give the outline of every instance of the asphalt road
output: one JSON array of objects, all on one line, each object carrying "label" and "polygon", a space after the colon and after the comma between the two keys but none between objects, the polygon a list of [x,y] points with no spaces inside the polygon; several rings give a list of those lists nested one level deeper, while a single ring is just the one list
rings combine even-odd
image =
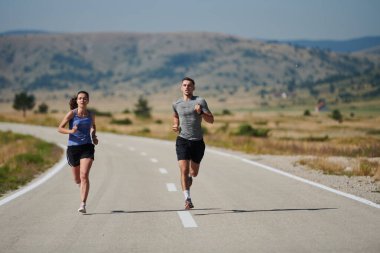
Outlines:
[{"label": "asphalt road", "polygon": [[[194,181],[191,194],[196,208],[190,211],[183,211],[184,200],[180,187],[179,175],[173,142],[104,133],[98,133],[100,143],[96,148],[95,160],[90,175],[91,187],[87,205],[87,215],[77,214],[80,201],[78,188],[72,179],[70,168],[66,165],[47,181],[21,196],[0,205],[0,252],[166,252],[357,252],[380,252],[380,209],[356,201],[264,169],[236,158],[236,153],[207,148],[199,175]],[[9,129],[16,132],[32,134],[46,140],[66,145],[67,136],[58,133],[55,128],[0,123],[0,130]],[[253,158],[242,154],[248,160]],[[45,175],[41,175],[33,184]]]}]

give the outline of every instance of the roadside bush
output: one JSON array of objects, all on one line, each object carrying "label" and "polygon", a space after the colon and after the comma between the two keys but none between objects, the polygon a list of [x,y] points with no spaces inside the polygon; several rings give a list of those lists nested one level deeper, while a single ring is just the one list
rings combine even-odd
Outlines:
[{"label": "roadside bush", "polygon": [[224,125],[223,125],[216,130],[217,133],[226,133],[228,131],[229,127],[229,123],[224,123]]},{"label": "roadside bush", "polygon": [[202,131],[204,135],[208,135],[209,133],[208,129],[207,128],[202,126]]},{"label": "roadside bush", "polygon": [[339,110],[336,109],[332,112],[331,116],[332,118],[340,123],[342,123],[343,119],[343,117]]},{"label": "roadside bush", "polygon": [[95,114],[96,116],[111,117],[112,117],[112,114],[109,112],[102,112],[94,108],[89,108],[88,110]]},{"label": "roadside bush", "polygon": [[45,114],[48,112],[48,105],[45,103],[43,103],[39,105],[38,108],[38,113]]},{"label": "roadside bush", "polygon": [[236,131],[236,135],[245,136],[264,137],[268,137],[268,135],[270,131],[270,129],[264,128],[258,128],[256,129],[251,126],[252,125],[247,124],[243,124],[241,125],[240,125],[237,132]]},{"label": "roadside bush", "polygon": [[132,123],[132,121],[128,118],[124,118],[126,119],[117,120],[119,119],[112,119],[111,124],[126,125],[131,125]]},{"label": "roadside bush", "polygon": [[311,142],[323,142],[328,140],[329,138],[329,136],[327,135],[319,137],[315,136],[310,136],[304,139],[305,140]]},{"label": "roadside bush", "polygon": [[232,115],[231,111],[230,111],[227,109],[223,109],[222,114],[223,115]]}]

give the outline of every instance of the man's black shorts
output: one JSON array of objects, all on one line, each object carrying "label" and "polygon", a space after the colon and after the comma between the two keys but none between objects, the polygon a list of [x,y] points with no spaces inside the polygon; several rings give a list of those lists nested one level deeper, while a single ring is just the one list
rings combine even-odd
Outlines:
[{"label": "man's black shorts", "polygon": [[94,146],[93,144],[84,144],[82,145],[68,146],[67,151],[67,159],[68,163],[71,167],[75,167],[80,165],[80,159],[86,158],[90,158],[94,161],[94,155],[95,151]]},{"label": "man's black shorts", "polygon": [[192,140],[188,140],[178,136],[176,140],[176,146],[177,160],[191,160],[196,163],[199,164],[201,161],[204,155],[205,148],[205,144],[203,140],[198,140],[194,141]]}]

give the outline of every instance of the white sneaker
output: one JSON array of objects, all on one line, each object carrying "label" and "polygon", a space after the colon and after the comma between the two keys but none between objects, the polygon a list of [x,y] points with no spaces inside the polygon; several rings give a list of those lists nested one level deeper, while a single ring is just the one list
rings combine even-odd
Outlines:
[{"label": "white sneaker", "polygon": [[85,204],[81,204],[80,209],[79,207],[78,212],[82,213],[86,213],[86,205]]}]

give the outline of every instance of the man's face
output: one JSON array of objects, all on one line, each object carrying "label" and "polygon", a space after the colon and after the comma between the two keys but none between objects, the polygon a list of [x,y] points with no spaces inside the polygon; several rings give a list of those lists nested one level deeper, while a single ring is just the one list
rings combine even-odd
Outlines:
[{"label": "man's face", "polygon": [[194,89],[195,89],[194,85],[191,81],[187,80],[185,80],[182,82],[181,89],[184,95],[188,96],[193,94]]}]

